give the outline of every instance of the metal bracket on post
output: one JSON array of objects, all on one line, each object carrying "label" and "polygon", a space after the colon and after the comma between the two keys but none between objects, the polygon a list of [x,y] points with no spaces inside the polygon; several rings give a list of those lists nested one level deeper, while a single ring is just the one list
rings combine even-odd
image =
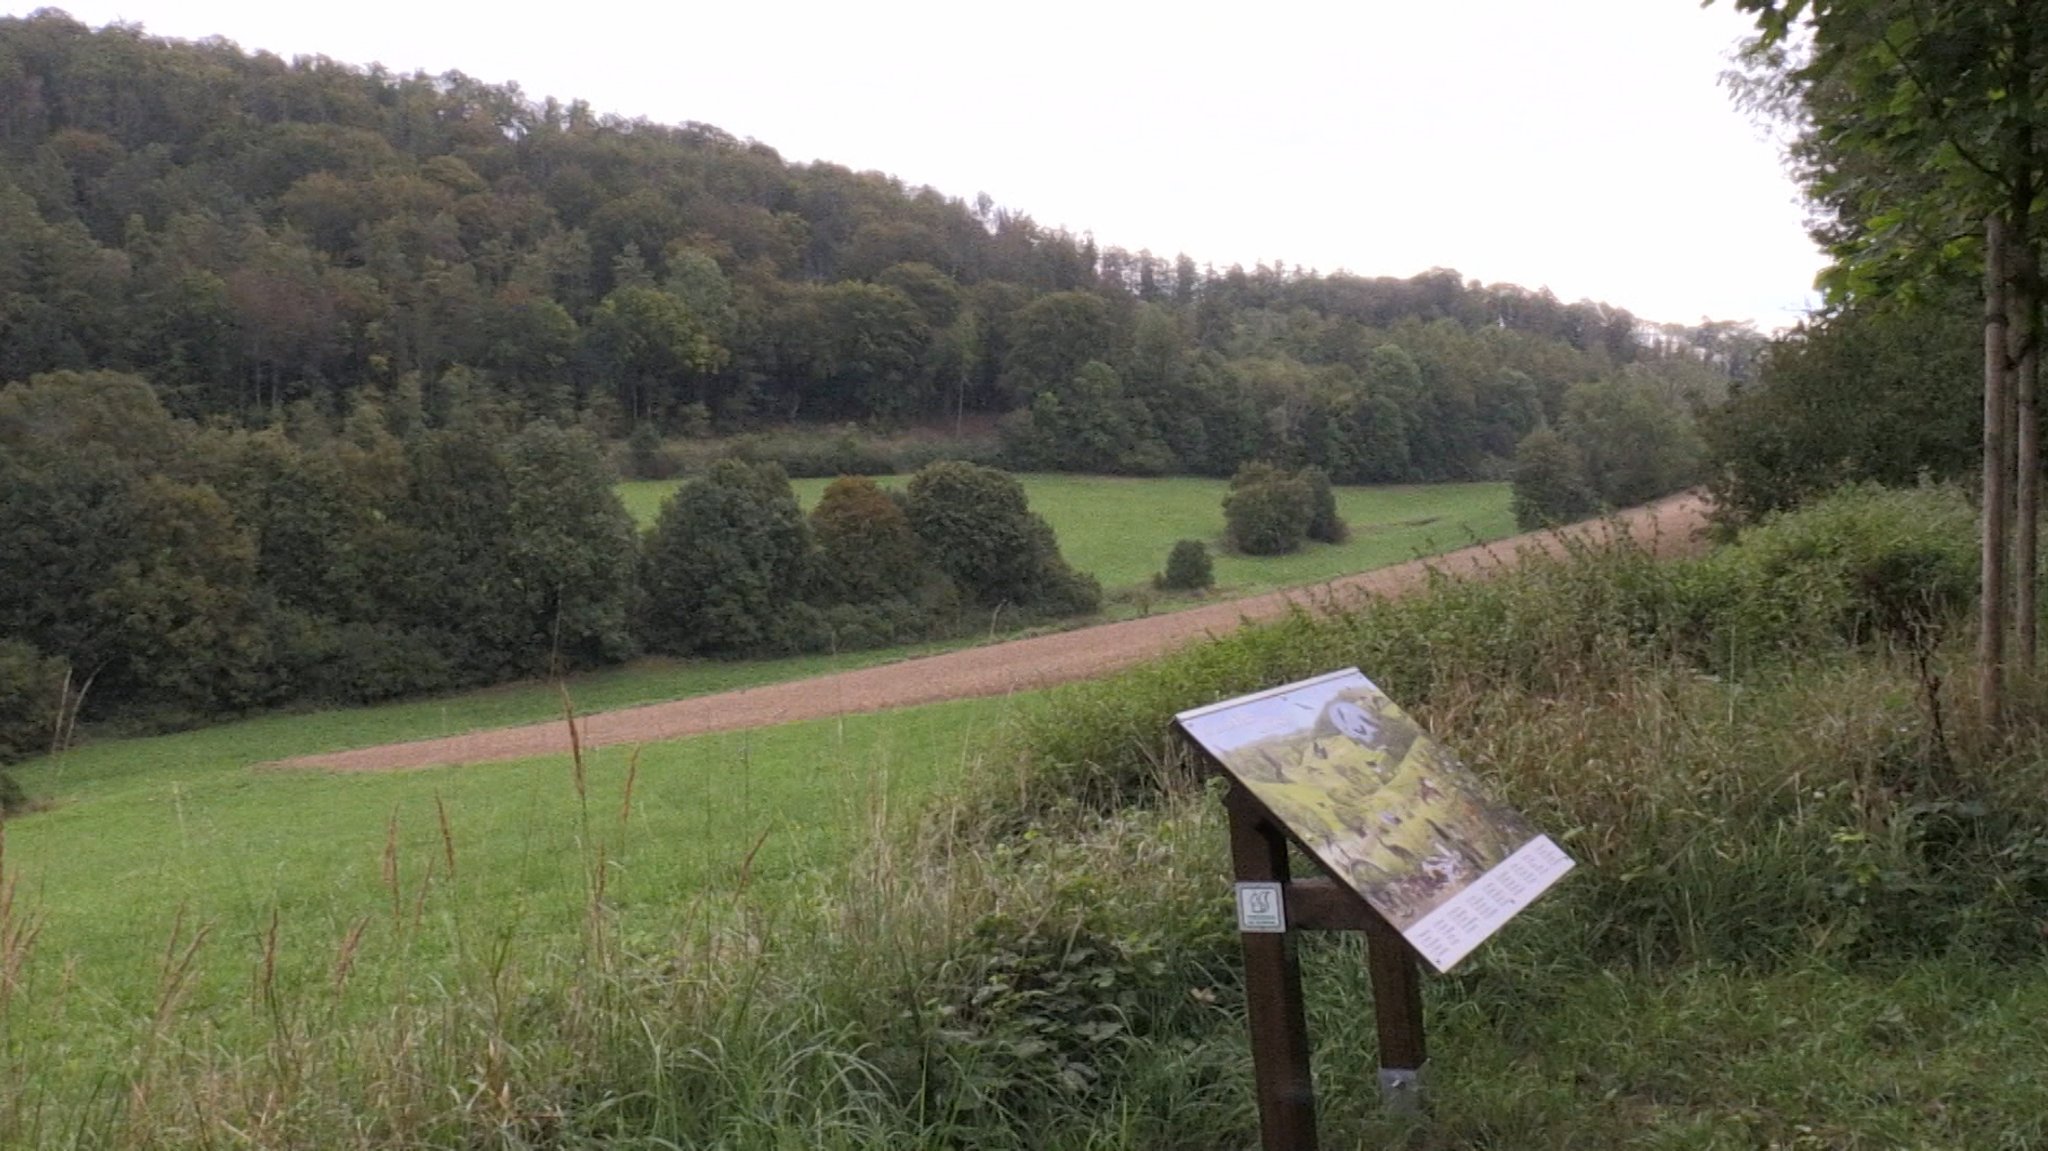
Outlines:
[{"label": "metal bracket on post", "polygon": [[1425,1108],[1424,1068],[1409,1069],[1381,1067],[1378,1072],[1378,1083],[1382,1105],[1387,1113],[1398,1115],[1421,1115]]}]

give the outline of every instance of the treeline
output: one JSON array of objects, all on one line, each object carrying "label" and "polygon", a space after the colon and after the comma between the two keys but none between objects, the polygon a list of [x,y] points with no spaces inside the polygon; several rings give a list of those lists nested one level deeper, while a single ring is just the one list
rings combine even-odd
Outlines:
[{"label": "treeline", "polygon": [[1649,329],[1621,309],[1432,272],[1406,280],[1311,274],[1277,265],[1223,269],[1108,248],[1000,208],[824,163],[789,165],[770,148],[697,123],[673,127],[614,117],[452,73],[436,77],[150,38],[130,26],[91,30],[58,12],[0,20],[0,381],[60,370],[120,370],[149,379],[173,414],[267,427],[300,408],[341,420],[359,393],[416,389],[432,412],[487,395],[521,420],[581,422],[616,436],[643,422],[666,431],[817,419],[898,422],[1005,413],[1008,450],[1021,466],[1227,475],[1252,458],[1320,467],[1339,483],[1494,475],[1524,434],[1562,416],[1566,389],[1647,362],[1742,376],[1754,341],[1730,325]]},{"label": "treeline", "polygon": [[1976,285],[1961,274],[1933,278],[1916,293],[1848,301],[1775,340],[1764,351],[1757,380],[1734,389],[1728,402],[1702,423],[1711,462],[1711,482],[1722,514],[1739,521],[1755,520],[1796,506],[1819,494],[1856,481],[1908,486],[1922,479],[1955,480],[1974,487],[1981,471],[1983,307]]},{"label": "treeline", "polygon": [[852,647],[924,637],[1002,606],[1006,619],[1090,611],[1100,604],[1095,581],[1069,569],[1014,478],[965,463],[935,463],[917,474],[900,503],[867,480],[840,480],[807,518],[778,468],[727,461],[679,488],[644,541],[619,501],[600,441],[587,430],[534,419],[517,427],[484,396],[450,404],[445,419],[429,419],[414,397],[358,393],[345,421],[255,430],[201,425],[172,416],[136,376],[62,373],[0,388],[0,709],[0,761],[42,751],[77,714],[173,723],[296,700],[360,701],[612,663],[638,652],[729,655]]}]

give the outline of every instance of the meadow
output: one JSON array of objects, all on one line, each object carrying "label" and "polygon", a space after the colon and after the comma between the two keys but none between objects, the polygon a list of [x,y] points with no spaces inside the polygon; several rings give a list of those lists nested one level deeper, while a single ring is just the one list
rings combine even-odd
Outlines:
[{"label": "meadow", "polygon": [[[425,859],[446,824],[462,855],[477,859],[462,898],[517,908],[535,899],[580,900],[553,861],[573,851],[581,824],[566,819],[569,766],[549,760],[366,777],[270,772],[259,765],[290,756],[560,719],[566,702],[583,714],[825,674],[975,642],[968,638],[891,650],[729,662],[651,658],[574,677],[562,686],[536,680],[363,708],[274,713],[185,733],[125,739],[103,731],[62,756],[16,767],[15,776],[50,809],[11,828],[6,863],[40,911],[41,947],[118,1003],[144,993],[172,923],[227,924],[243,939],[274,908],[285,938],[344,938],[367,899],[391,899],[388,849],[407,859]],[[988,701],[656,745],[641,753],[634,818],[615,830],[677,845],[647,877],[683,890],[743,853],[770,826],[813,830],[768,835],[752,865],[756,873],[781,874],[837,855],[853,801],[919,793],[976,753],[971,735],[1013,704]],[[1103,555],[1143,530],[1168,540],[1217,515],[1220,483],[1029,477],[1033,499],[1077,541],[1078,555]],[[1342,492],[1353,521],[1454,518],[1483,525],[1498,519],[1498,490],[1470,486]],[[1346,546],[1276,561],[1296,574],[1263,576],[1297,583],[1334,564],[1389,562],[1449,540],[1393,521]],[[586,785],[603,808],[619,807],[626,751],[609,749],[586,756]],[[649,517],[672,483],[622,486],[636,513]],[[794,749],[809,745],[831,769],[805,774]],[[825,480],[798,482],[805,500],[814,502]],[[1142,566],[1127,562],[1110,570],[1135,582]]]},{"label": "meadow", "polygon": [[[1219,592],[1248,593],[1309,584],[1513,534],[1507,484],[1488,483],[1336,488],[1340,513],[1352,530],[1351,540],[1335,545],[1312,543],[1293,555],[1260,558],[1234,554],[1224,549],[1222,502],[1228,481],[1187,477],[1149,478],[1020,474],[1031,507],[1053,526],[1064,555],[1077,569],[1093,573],[1110,593],[1146,583],[1162,566],[1175,541],[1194,538],[1210,545]],[[653,523],[662,502],[680,481],[628,481],[617,486],[624,504],[643,527]],[[829,480],[792,480],[800,504],[813,507]],[[884,487],[901,488],[908,476],[878,477]]]},{"label": "meadow", "polygon": [[27,772],[57,806],[7,825],[0,919],[0,1146],[1227,1148],[1256,1140],[1222,819],[1214,790],[1186,777],[1160,741],[1171,711],[1351,662],[1364,667],[1579,860],[1579,870],[1448,977],[1426,979],[1435,1105],[1425,1121],[1385,1117],[1373,1105],[1370,989],[1357,939],[1318,937],[1303,945],[1327,1146],[1692,1148],[2033,1147],[2048,1139],[2048,804],[2048,692],[2032,690],[2006,740],[1985,740],[1966,723],[1973,514],[1957,492],[1852,493],[1698,560],[1663,565],[1632,549],[1591,550],[1333,616],[1260,626],[1107,679],[1040,694],[795,726],[523,763],[376,776],[284,775],[250,765],[364,733],[277,720],[87,749]]},{"label": "meadow", "polygon": [[210,1021],[213,1041],[228,1049],[260,1050],[270,1024],[243,1011],[253,995],[320,998],[322,1027],[376,1018],[398,1003],[477,979],[479,972],[577,951],[595,898],[641,942],[662,940],[723,911],[749,889],[786,892],[835,867],[898,811],[914,810],[936,786],[971,768],[982,734],[1015,704],[997,698],[486,766],[356,775],[265,769],[278,756],[353,745],[429,721],[432,709],[421,704],[318,717],[272,717],[176,735],[99,743],[16,769],[49,808],[0,827],[0,985],[0,1050],[32,1062],[33,1096],[77,1099],[95,1079],[131,1066],[135,1025],[169,1003]]}]

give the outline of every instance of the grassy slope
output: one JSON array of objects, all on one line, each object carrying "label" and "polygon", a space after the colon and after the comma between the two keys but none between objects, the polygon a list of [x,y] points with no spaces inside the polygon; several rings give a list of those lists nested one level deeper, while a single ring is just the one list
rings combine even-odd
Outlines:
[{"label": "grassy slope", "polygon": [[[114,1028],[146,1008],[157,987],[159,960],[176,923],[211,926],[201,994],[229,996],[246,987],[273,912],[287,959],[307,979],[326,968],[355,923],[368,921],[358,978],[418,983],[448,976],[475,929],[547,948],[575,943],[585,904],[585,867],[602,846],[612,905],[642,911],[641,928],[657,933],[703,898],[726,898],[744,881],[774,884],[836,862],[869,830],[876,809],[910,802],[959,772],[982,732],[1013,704],[983,700],[681,740],[640,749],[629,817],[621,818],[633,749],[606,748],[587,755],[582,801],[566,755],[483,767],[368,775],[251,771],[255,761],[331,745],[333,733],[317,723],[271,720],[83,749],[64,765],[40,764],[27,774],[32,792],[62,796],[53,809],[6,826],[5,868],[42,922],[37,965],[81,989],[66,1030]],[[427,929],[405,928],[425,885]],[[440,821],[444,811],[456,860],[451,879]],[[395,863],[401,914],[394,918],[389,863]]]},{"label": "grassy slope", "polygon": [[[1222,553],[1224,481],[1190,478],[1139,479],[1061,475],[1020,476],[1032,507],[1053,524],[1065,556],[1079,569],[1094,573],[1109,591],[1143,582],[1161,567],[1174,542],[1189,537],[1211,544],[1218,586],[1229,591],[1253,591],[1312,583],[1512,534],[1513,527],[1506,484],[1470,484],[1338,489],[1340,512],[1353,529],[1353,539],[1344,545],[1312,545],[1295,555],[1260,559]],[[640,524],[650,524],[676,481],[636,481],[619,485],[622,499]],[[792,483],[805,507],[815,503],[827,480],[799,480]],[[882,477],[885,486],[901,486],[908,477]]]}]

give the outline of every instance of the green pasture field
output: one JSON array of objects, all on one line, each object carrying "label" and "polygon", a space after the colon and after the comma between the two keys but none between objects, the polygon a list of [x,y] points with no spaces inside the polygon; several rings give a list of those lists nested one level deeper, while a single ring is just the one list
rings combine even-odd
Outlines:
[{"label": "green pasture field", "polygon": [[[1313,543],[1293,555],[1260,559],[1224,552],[1222,503],[1227,481],[1184,477],[1146,479],[1048,474],[1021,475],[1031,506],[1053,525],[1064,555],[1076,568],[1093,573],[1109,592],[1141,584],[1162,568],[1175,541],[1194,538],[1210,544],[1219,591],[1245,593],[1310,584],[1514,534],[1508,484],[1492,483],[1337,488],[1338,507],[1353,537],[1339,546]],[[664,499],[681,481],[629,481],[617,487],[627,508],[643,526],[652,524]],[[800,503],[813,506],[829,480],[793,480]],[[880,477],[886,487],[901,487],[909,477]]]},{"label": "green pasture field", "polygon": [[526,680],[440,695],[357,707],[277,711],[196,731],[144,738],[119,738],[117,733],[92,731],[60,761],[44,760],[9,768],[37,797],[89,798],[104,788],[122,788],[132,775],[173,768],[203,772],[230,765],[245,766],[300,755],[443,737],[563,718],[566,703],[582,715],[814,677],[953,649],[975,641],[971,638],[879,650],[733,661],[645,656],[621,666],[575,674],[560,685],[548,680]]},{"label": "green pasture field", "polygon": [[42,995],[0,1030],[65,1038],[75,1053],[90,1056],[95,1034],[113,1043],[161,994],[165,953],[206,932],[184,1007],[197,1011],[247,995],[275,932],[276,969],[283,984],[330,981],[353,933],[350,1000],[370,1012],[429,984],[467,979],[495,947],[519,955],[571,953],[586,922],[593,875],[604,875],[606,904],[647,941],[727,903],[747,884],[783,885],[832,867],[884,821],[971,765],[981,734],[1017,703],[996,698],[587,752],[580,773],[567,754],[515,762],[369,775],[277,770],[258,766],[277,757],[374,742],[416,723],[421,705],[320,716],[266,718],[184,734],[104,743],[15,769],[30,792],[51,807],[4,825],[4,880],[16,884],[15,915],[41,923],[27,979]]}]

